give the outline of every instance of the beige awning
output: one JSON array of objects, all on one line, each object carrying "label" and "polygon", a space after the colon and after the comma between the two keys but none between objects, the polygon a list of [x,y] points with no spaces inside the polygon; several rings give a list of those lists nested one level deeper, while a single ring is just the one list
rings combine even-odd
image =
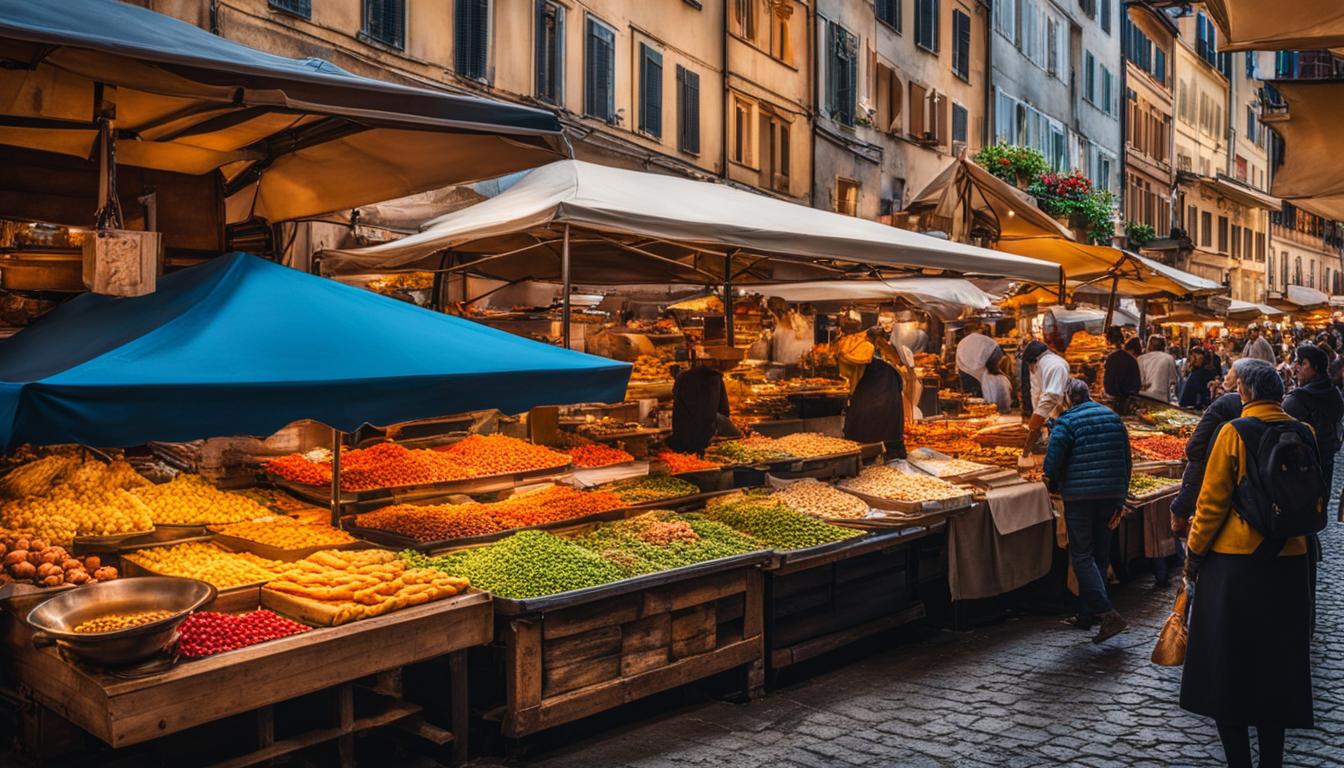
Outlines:
[{"label": "beige awning", "polygon": [[1344,45],[1344,4],[1337,0],[1294,0],[1287,4],[1258,0],[1203,0],[1205,8],[1223,32],[1217,47],[1221,51],[1260,50],[1296,50],[1330,48]]},{"label": "beige awning", "polygon": [[1255,189],[1235,179],[1220,173],[1214,178],[1201,177],[1201,183],[1206,187],[1217,194],[1246,206],[1262,208],[1269,210],[1280,210],[1282,206],[1282,200]]},{"label": "beige awning", "polygon": [[1320,81],[1279,81],[1274,85],[1287,105],[1287,116],[1273,118],[1272,125],[1285,142],[1284,163],[1273,173],[1272,194],[1333,218],[1344,218],[1338,214],[1344,207],[1344,163],[1338,161],[1344,133],[1344,82]]},{"label": "beige awning", "polygon": [[[983,228],[993,233],[997,239],[1054,236],[1072,239],[1072,233],[1059,222],[1040,209],[1030,195],[994,176],[964,155],[957,159],[916,195],[905,211],[912,213],[931,213],[952,220],[954,229],[950,234],[956,239],[968,238],[968,229]],[[971,219],[968,228],[967,216],[968,208]]]},{"label": "beige awning", "polygon": [[291,60],[220,37],[177,19],[116,0],[0,1],[0,145],[87,159],[95,156],[98,109],[115,109],[116,161],[122,165],[208,177],[223,188],[230,221],[254,215],[276,221],[311,216],[534,167],[562,156],[558,121],[553,113],[492,100],[402,85],[358,76],[319,59]]}]

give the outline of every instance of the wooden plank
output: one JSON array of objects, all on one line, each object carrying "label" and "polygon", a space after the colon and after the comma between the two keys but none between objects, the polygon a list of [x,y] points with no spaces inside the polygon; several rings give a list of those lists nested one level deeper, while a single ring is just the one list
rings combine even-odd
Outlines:
[{"label": "wooden plank", "polygon": [[542,648],[542,660],[543,668],[554,666],[564,666],[588,659],[620,654],[622,647],[622,626],[609,626],[580,634],[544,641]]},{"label": "wooden plank", "polygon": [[831,569],[824,567],[814,567],[806,570],[785,574],[771,573],[773,595],[776,600],[784,599],[796,594],[807,592],[822,586],[829,586],[832,581]]},{"label": "wooden plank", "polygon": [[210,768],[242,768],[264,762],[326,742],[359,732],[393,724],[403,719],[417,715],[423,709],[418,705],[407,703],[401,703],[390,707],[377,715],[352,721],[348,731],[338,727],[313,730],[294,737],[275,742],[269,747],[211,765]]},{"label": "wooden plank", "polygon": [[662,613],[623,626],[621,636],[621,674],[625,676],[636,675],[667,664],[670,659],[672,636],[672,614]]},{"label": "wooden plank", "polygon": [[716,612],[715,605],[711,603],[699,605],[673,613],[671,624],[672,634],[671,653],[672,659],[679,659],[713,650],[716,644]]},{"label": "wooden plank", "polygon": [[733,571],[709,575],[681,584],[675,584],[649,590],[644,594],[643,615],[676,611],[714,601],[725,596],[742,592],[745,588],[746,569],[738,569]]},{"label": "wooden plank", "polygon": [[505,636],[505,678],[507,699],[515,708],[524,709],[539,704],[541,699],[542,673],[541,646],[542,633],[540,622],[515,618],[507,622]]},{"label": "wooden plank", "polygon": [[761,657],[761,638],[754,638],[729,645],[711,653],[698,655],[675,661],[661,668],[638,675],[618,678],[605,683],[544,700],[540,705],[529,710],[507,713],[503,722],[503,733],[506,737],[517,738],[598,713],[652,694],[738,667]]},{"label": "wooden plank", "polygon": [[745,607],[745,599],[743,595],[732,595],[720,599],[715,603],[716,609],[716,623],[721,625],[742,619]]},{"label": "wooden plank", "polygon": [[754,569],[747,572],[747,588],[745,594],[746,603],[743,618],[743,630],[742,634],[744,641],[760,637],[763,633],[764,609],[763,603],[764,597],[764,575],[760,570]]},{"label": "wooden plank", "polygon": [[466,764],[469,754],[469,737],[470,717],[468,691],[468,654],[466,649],[453,651],[448,655],[451,693],[451,716],[452,736],[454,740],[453,755],[453,763],[457,766]]},{"label": "wooden plank", "polygon": [[834,563],[835,582],[846,583],[871,577],[892,570],[904,570],[908,563],[908,547],[898,547],[893,550],[866,554]]},{"label": "wooden plank", "polygon": [[776,599],[771,602],[771,614],[776,621],[781,621],[800,614],[812,613],[829,609],[832,604],[834,596],[833,588],[829,583],[814,588],[808,592],[794,595],[784,599]]},{"label": "wooden plank", "polygon": [[490,641],[492,611],[487,594],[475,592],[335,628],[321,629],[202,659],[179,663],[160,674],[124,679],[87,671],[65,663],[51,650],[34,650],[28,642],[14,645],[15,677],[59,713],[115,747],[131,745],[394,668]]},{"label": "wooden plank", "polygon": [[564,609],[546,615],[543,622],[543,638],[547,641],[603,627],[619,625],[640,619],[643,602],[642,595],[635,593]]},{"label": "wooden plank", "polygon": [[543,699],[580,688],[592,686],[618,677],[621,673],[622,658],[617,645],[617,652],[603,657],[586,659],[570,664],[555,666],[543,666],[543,677],[541,695]]},{"label": "wooden plank", "polygon": [[777,669],[801,662],[839,648],[869,636],[901,626],[924,617],[925,613],[923,604],[919,603],[895,614],[875,619],[853,627],[789,646],[772,650],[770,657],[771,667]]}]

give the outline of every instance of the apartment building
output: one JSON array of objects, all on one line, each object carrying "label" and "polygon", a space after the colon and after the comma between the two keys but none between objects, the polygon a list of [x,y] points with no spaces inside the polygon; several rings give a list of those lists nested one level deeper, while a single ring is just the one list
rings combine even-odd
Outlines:
[{"label": "apartment building", "polygon": [[987,4],[972,0],[817,0],[816,104],[813,205],[870,219],[881,219],[904,207],[908,196],[934,178],[956,154],[981,147],[985,126]]},{"label": "apartment building", "polygon": [[1082,169],[1098,186],[1120,194],[1119,163],[1121,148],[1120,38],[1122,13],[1120,0],[1010,0],[993,4],[991,55],[991,84],[993,91],[993,140],[1034,147],[1043,153],[1056,170]]},{"label": "apartment building", "polygon": [[1173,156],[1173,113],[1174,49],[1178,28],[1166,14],[1145,4],[1129,4],[1123,19],[1122,45],[1125,67],[1125,174],[1123,204],[1123,221],[1150,226],[1157,238],[1164,240],[1169,236],[1172,225],[1172,190],[1175,178]]}]

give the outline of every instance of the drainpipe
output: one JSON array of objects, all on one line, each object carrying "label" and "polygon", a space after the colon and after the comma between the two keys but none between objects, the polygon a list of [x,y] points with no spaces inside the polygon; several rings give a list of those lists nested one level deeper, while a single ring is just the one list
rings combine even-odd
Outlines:
[{"label": "drainpipe", "polygon": [[811,101],[806,110],[809,126],[810,155],[809,168],[809,190],[808,194],[809,206],[815,208],[816,198],[817,127],[818,105],[820,100],[819,87],[819,80],[817,76],[817,53],[816,49],[818,16],[819,12],[817,5],[820,0],[812,0],[809,7],[808,18],[808,74],[811,97]]},{"label": "drainpipe", "polygon": [[995,102],[993,96],[994,91],[992,74],[993,70],[994,37],[992,15],[986,3],[981,2],[980,7],[985,13],[985,49],[986,61],[984,99],[984,119],[982,125],[982,147],[990,144],[994,133],[991,127],[992,119],[996,117],[993,112]]},{"label": "drainpipe", "polygon": [[721,74],[722,78],[721,99],[721,116],[722,120],[721,141],[720,176],[726,181],[728,177],[728,151],[730,118],[728,110],[729,106],[729,51],[730,41],[728,15],[730,2],[726,0],[722,4],[723,10],[721,21]]},{"label": "drainpipe", "polygon": [[[1119,189],[1121,232],[1115,237],[1124,239],[1125,248],[1129,247],[1127,233],[1124,228],[1127,223],[1127,218],[1125,214],[1125,204],[1128,191],[1127,176],[1127,164],[1128,110],[1129,101],[1128,92],[1128,63],[1122,44],[1120,76],[1120,100],[1122,109],[1117,116],[1119,122],[1120,134],[1119,171],[1118,178],[1120,182]],[[1126,15],[1124,22],[1128,22],[1128,7],[1122,5],[1121,9]]]}]

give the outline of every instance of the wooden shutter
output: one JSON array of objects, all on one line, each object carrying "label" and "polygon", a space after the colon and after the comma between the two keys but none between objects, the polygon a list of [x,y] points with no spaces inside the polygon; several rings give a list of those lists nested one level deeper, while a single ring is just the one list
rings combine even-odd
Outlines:
[{"label": "wooden shutter", "polygon": [[488,59],[489,0],[456,0],[454,25],[455,29],[455,54],[457,73],[462,76],[475,79],[487,79]]},{"label": "wooden shutter", "polygon": [[536,0],[535,45],[536,96],[556,105],[563,104],[564,40],[564,7],[548,0]]},{"label": "wooden shutter", "polygon": [[855,121],[855,107],[857,95],[857,38],[842,29],[841,36],[845,58],[843,62],[842,83],[843,91],[841,95],[841,115],[843,122],[847,125],[853,125]]},{"label": "wooden shutter", "polygon": [[645,44],[640,43],[640,94],[639,129],[655,137],[662,137],[662,55]]},{"label": "wooden shutter", "polygon": [[838,119],[840,108],[839,92],[840,88],[842,61],[839,54],[840,46],[838,38],[840,30],[838,26],[830,22],[826,22],[826,45],[824,53],[826,65],[826,77],[824,103],[829,116],[834,119]]},{"label": "wooden shutter", "polygon": [[954,11],[953,15],[954,25],[954,51],[953,64],[954,72],[963,78],[969,78],[969,60],[971,40],[971,32],[970,17],[960,11]]},{"label": "wooden shutter", "polygon": [[371,38],[384,44],[399,48],[403,47],[404,23],[404,0],[365,0],[365,32]]},{"label": "wooden shutter", "polygon": [[586,42],[585,75],[585,114],[610,121],[614,116],[614,32],[590,17],[587,24],[588,30]]},{"label": "wooden shutter", "polygon": [[685,77],[685,88],[683,97],[685,105],[685,133],[684,148],[686,152],[699,153],[700,149],[699,77],[698,73],[683,70]]},{"label": "wooden shutter", "polygon": [[272,8],[306,18],[311,18],[311,0],[268,0],[268,5]]}]

